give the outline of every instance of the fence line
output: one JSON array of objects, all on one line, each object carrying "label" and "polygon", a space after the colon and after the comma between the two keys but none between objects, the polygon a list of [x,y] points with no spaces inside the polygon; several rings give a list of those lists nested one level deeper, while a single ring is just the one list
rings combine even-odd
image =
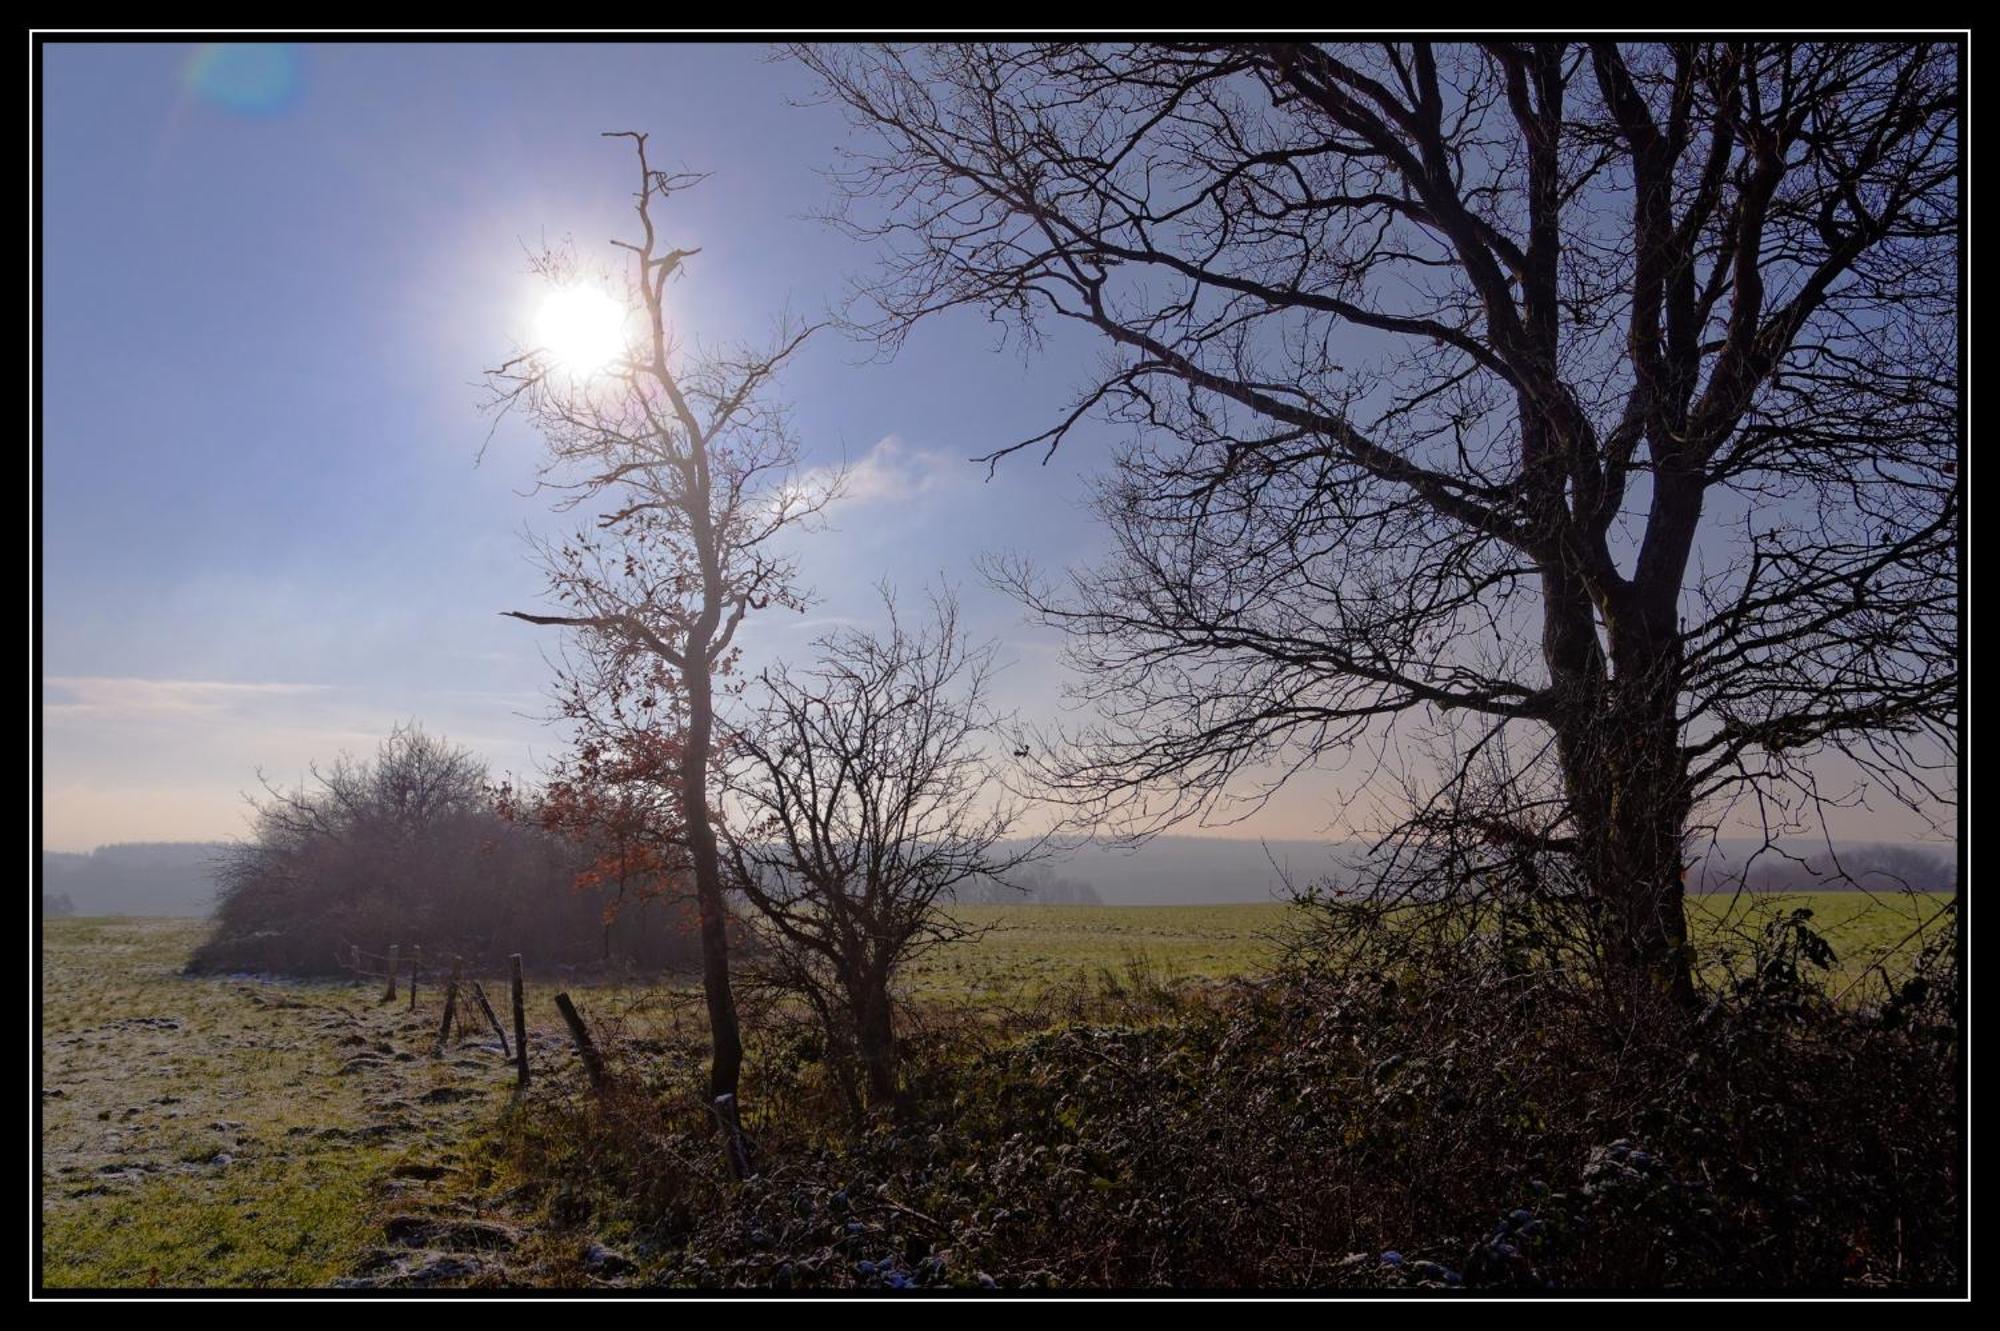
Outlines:
[{"label": "fence line", "polygon": [[[385,1002],[397,996],[394,986],[399,979],[411,983],[410,1009],[418,1009],[417,986],[424,981],[440,990],[442,1013],[433,1048],[435,1056],[443,1052],[455,1024],[461,1040],[473,1030],[473,1014],[483,1016],[497,1038],[500,1056],[516,1068],[516,1095],[524,1092],[530,1080],[528,1031],[526,1023],[522,955],[514,952],[507,959],[513,1033],[511,1042],[501,1012],[479,982],[468,974],[462,957],[433,951],[434,962],[426,965],[421,946],[412,945],[407,959],[401,955],[401,944],[392,944],[386,954],[346,943],[340,968],[360,980],[388,980]],[[739,1179],[755,1174],[758,1143],[744,1127],[733,1096],[719,1096],[705,1106],[721,1130],[725,1161],[732,1174]],[[557,993],[554,1001],[592,1090],[603,1091],[613,1079],[607,1061],[567,993]],[[382,970],[368,963],[384,963]]]}]

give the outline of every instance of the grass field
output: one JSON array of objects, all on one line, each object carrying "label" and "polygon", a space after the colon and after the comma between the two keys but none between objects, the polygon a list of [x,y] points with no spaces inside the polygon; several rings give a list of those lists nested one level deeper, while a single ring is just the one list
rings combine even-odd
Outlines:
[{"label": "grass field", "polygon": [[[469,1261],[462,1257],[383,1246],[384,1218],[444,1207],[481,1215],[481,1182],[459,1175],[468,1143],[505,1104],[512,1073],[489,1034],[469,1037],[433,1056],[440,997],[430,989],[416,1013],[358,983],[299,983],[252,977],[183,977],[178,971],[203,929],[192,920],[47,920],[42,959],[41,1165],[44,1281],[48,1286],[281,1287],[321,1285],[350,1271]],[[978,938],[928,956],[906,976],[907,994],[920,1003],[989,1006],[1029,1003],[1063,985],[1117,983],[1140,968],[1156,979],[1221,979],[1267,968],[1290,907],[1272,904],[1193,907],[964,907],[958,914]],[[1713,954],[1781,912],[1805,906],[1839,953],[1837,992],[1886,955],[1891,968],[1915,952],[1946,900],[1942,895],[1871,898],[1855,892],[1745,899],[1695,898],[1696,933]],[[699,1056],[698,1004],[683,986],[626,985],[577,989],[578,1002],[601,1033],[667,1030]],[[528,993],[533,1060],[547,1070],[573,1062],[544,982]]]},{"label": "grass field", "polygon": [[[908,975],[909,992],[922,999],[988,1003],[1031,999],[1055,985],[1121,975],[1138,959],[1162,977],[1216,979],[1256,972],[1271,964],[1293,908],[1281,903],[1207,906],[969,906],[956,909],[956,918],[981,932],[975,941],[926,956]],[[1712,956],[1746,953],[1748,942],[1775,916],[1803,907],[1813,911],[1811,925],[1827,937],[1839,960],[1833,984],[1836,990],[1857,979],[1879,958],[1892,969],[1920,949],[1927,925],[1934,931],[1947,894],[1872,895],[1856,892],[1690,897],[1691,924],[1699,944]]]},{"label": "grass field", "polygon": [[973,940],[929,954],[909,971],[906,981],[912,994],[923,999],[991,1003],[1032,998],[1054,985],[1120,974],[1137,958],[1163,976],[1220,979],[1263,970],[1277,954],[1276,932],[1284,925],[1290,908],[1274,903],[1203,906],[964,906],[952,912],[960,922],[979,932]]},{"label": "grass field", "polygon": [[427,1186],[423,1176],[454,1164],[468,1128],[488,1122],[511,1078],[499,1057],[461,1048],[434,1060],[424,1054],[436,1017],[376,1002],[356,985],[183,977],[177,972],[203,931],[198,920],[48,920],[44,931],[40,1085],[43,1282],[49,1287],[286,1287],[322,1285],[350,1270],[380,1237],[380,1208]]}]

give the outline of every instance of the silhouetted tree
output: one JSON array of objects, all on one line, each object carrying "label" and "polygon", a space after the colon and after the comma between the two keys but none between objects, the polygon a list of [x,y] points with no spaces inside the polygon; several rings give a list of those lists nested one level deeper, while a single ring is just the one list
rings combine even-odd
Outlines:
[{"label": "silhouetted tree", "polygon": [[876,144],[844,163],[837,221],[888,252],[853,316],[891,349],[932,313],[969,305],[1033,338],[1068,324],[1106,338],[1113,356],[1052,429],[1008,448],[1056,447],[1094,410],[1138,430],[1096,501],[1117,545],[1109,562],[1053,583],[1019,562],[998,571],[1037,616],[1069,634],[1079,691],[1105,723],[1038,753],[1050,791],[1140,835],[1296,772],[1398,724],[1457,723],[1453,760],[1465,764],[1512,735],[1515,773],[1548,768],[1532,804],[1459,804],[1451,770],[1422,815],[1517,858],[1524,847],[1565,860],[1600,908],[1609,966],[1628,996],[1692,994],[1680,875],[1691,830],[1728,812],[1791,826],[1821,807],[1828,754],[1910,806],[1934,812],[1957,797],[1960,50],[1927,42],[1493,42],[1445,44],[1180,43],[795,47]]},{"label": "silhouetted tree", "polygon": [[1007,840],[1018,818],[980,741],[989,729],[986,702],[993,648],[970,646],[958,627],[956,602],[940,595],[929,626],[912,632],[885,594],[890,626],[880,635],[846,629],[818,640],[816,664],[804,669],[775,668],[760,675],[764,704],[731,743],[738,761],[730,791],[743,816],[727,836],[734,881],[767,925],[788,979],[819,1011],[837,1048],[851,1045],[865,1072],[869,1102],[880,1108],[894,1103],[896,1081],[892,983],[899,970],[922,951],[965,935],[963,927],[941,909],[962,885],[1006,874],[1035,855],[1039,843]]},{"label": "silhouetted tree", "polygon": [[[505,612],[530,623],[575,628],[588,682],[564,681],[564,706],[597,740],[613,742],[633,724],[627,705],[676,708],[671,730],[679,754],[670,779],[701,919],[705,993],[712,1040],[711,1093],[736,1093],[743,1051],[729,973],[727,919],[710,790],[715,744],[715,682],[732,668],[736,630],[751,610],[802,606],[794,561],[774,547],[779,534],[820,510],[832,488],[802,485],[794,475],[798,453],[785,410],[768,397],[772,379],[814,330],[783,324],[772,347],[697,353],[683,350],[668,317],[665,289],[696,251],[665,246],[656,233],[656,207],[702,178],[653,169],[647,158],[647,135],[626,133],[638,153],[640,242],[612,242],[632,255],[625,299],[642,326],[621,357],[600,373],[577,377],[544,348],[509,359],[489,376],[495,409],[523,408],[548,441],[543,484],[561,494],[560,509],[596,505],[592,527],[541,550],[551,598],[565,607],[562,613]],[[560,286],[578,279],[574,258],[555,252],[539,259],[538,269]]]}]

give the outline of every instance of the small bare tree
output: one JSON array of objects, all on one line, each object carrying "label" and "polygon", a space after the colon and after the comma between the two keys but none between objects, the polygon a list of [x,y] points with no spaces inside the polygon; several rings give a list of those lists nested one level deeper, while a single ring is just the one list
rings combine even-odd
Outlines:
[{"label": "small bare tree", "polygon": [[[609,742],[650,728],[671,734],[677,751],[671,772],[626,777],[670,781],[682,826],[701,924],[705,994],[712,1039],[711,1094],[736,1093],[742,1054],[728,962],[727,913],[710,791],[717,683],[733,667],[736,634],[748,612],[771,607],[803,608],[793,559],[776,547],[779,535],[821,511],[838,485],[804,486],[796,478],[798,451],[785,408],[769,398],[773,379],[814,330],[785,321],[769,348],[688,351],[670,324],[665,288],[697,250],[668,247],[657,235],[656,208],[702,176],[662,171],[648,163],[646,135],[627,132],[638,156],[640,241],[612,243],[631,254],[625,301],[641,326],[623,354],[601,372],[579,377],[543,347],[520,353],[489,374],[493,410],[524,409],[548,442],[541,483],[559,495],[559,512],[589,506],[595,518],[587,529],[541,550],[550,596],[564,608],[560,613],[505,612],[530,623],[575,629],[585,667],[567,673],[559,692],[567,715]],[[557,285],[576,282],[579,266],[567,251],[541,255],[535,267]],[[673,726],[634,717],[664,707],[679,709]]]},{"label": "small bare tree", "polygon": [[890,627],[880,635],[849,629],[818,640],[819,661],[808,670],[776,668],[762,674],[766,702],[732,744],[739,761],[730,789],[744,816],[730,825],[728,850],[734,881],[769,928],[787,978],[819,1011],[835,1049],[851,1045],[864,1070],[869,1103],[880,1108],[894,1103],[896,1076],[892,982],[900,968],[925,950],[963,936],[964,929],[941,909],[962,886],[1008,873],[1036,855],[1040,842],[1010,840],[1020,811],[1003,792],[981,738],[990,733],[986,704],[994,648],[971,646],[959,629],[957,604],[946,594],[934,598],[931,622],[918,632],[907,627],[885,591]]}]

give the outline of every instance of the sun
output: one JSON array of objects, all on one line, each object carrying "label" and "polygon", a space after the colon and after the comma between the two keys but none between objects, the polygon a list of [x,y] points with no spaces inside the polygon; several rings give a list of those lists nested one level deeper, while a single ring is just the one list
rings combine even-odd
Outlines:
[{"label": "sun", "polygon": [[535,318],[534,331],[540,348],[573,375],[588,375],[604,368],[626,351],[626,327],[628,312],[622,304],[595,286],[578,285],[555,291],[544,300]]}]

